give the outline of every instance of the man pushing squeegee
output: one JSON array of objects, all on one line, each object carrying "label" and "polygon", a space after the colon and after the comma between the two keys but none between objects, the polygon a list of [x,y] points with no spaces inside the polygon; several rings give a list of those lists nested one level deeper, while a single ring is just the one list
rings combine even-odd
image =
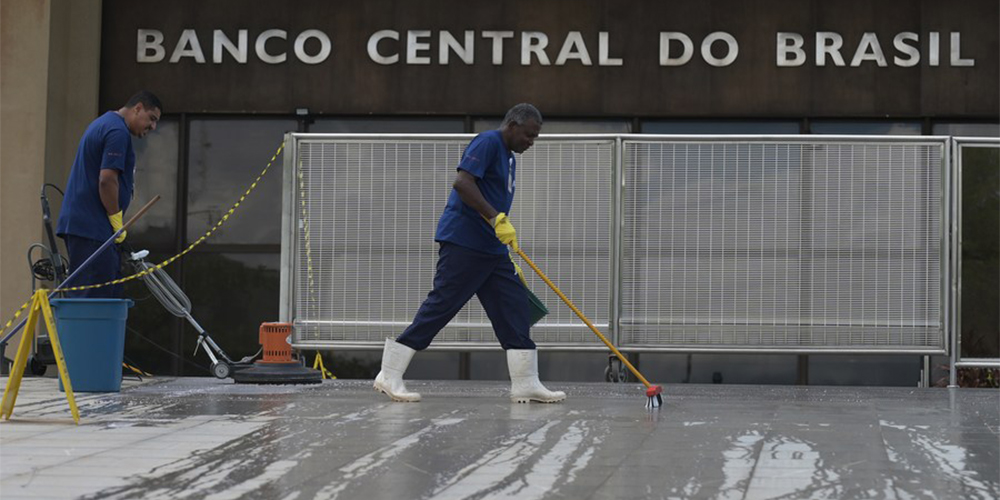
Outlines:
[{"label": "man pushing squeegee", "polygon": [[536,344],[530,338],[529,298],[521,270],[511,259],[507,246],[521,256],[647,387],[648,407],[659,407],[662,402],[660,387],[651,385],[596,329],[528,258],[518,246],[515,230],[508,217],[515,190],[516,160],[513,153],[523,153],[533,145],[541,130],[542,116],[532,104],[523,103],[514,106],[507,112],[499,129],[481,133],[473,139],[463,154],[448,202],[438,222],[435,239],[440,245],[433,288],[417,312],[411,325],[396,339],[386,339],[380,372],[375,379],[374,388],[396,401],[413,402],[421,400],[419,394],[407,390],[402,377],[415,352],[426,349],[434,338],[474,295],[478,297],[506,354],[511,381],[511,401],[519,403],[538,402],[549,403],[562,401],[567,397],[563,391],[549,391],[539,380]]}]

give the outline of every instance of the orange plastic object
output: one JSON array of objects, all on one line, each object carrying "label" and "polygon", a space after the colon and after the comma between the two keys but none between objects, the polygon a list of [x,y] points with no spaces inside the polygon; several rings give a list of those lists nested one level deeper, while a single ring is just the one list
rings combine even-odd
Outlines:
[{"label": "orange plastic object", "polygon": [[257,363],[293,363],[291,342],[292,330],[292,325],[289,323],[270,323],[266,322],[261,324],[259,331],[259,341],[263,348],[263,352],[262,359],[257,361]]}]

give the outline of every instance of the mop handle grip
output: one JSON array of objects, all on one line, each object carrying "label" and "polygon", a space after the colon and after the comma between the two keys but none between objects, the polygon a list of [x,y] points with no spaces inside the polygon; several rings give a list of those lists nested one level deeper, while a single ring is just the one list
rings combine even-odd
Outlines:
[{"label": "mop handle grip", "polygon": [[127,229],[147,211],[157,202],[161,199],[161,195],[156,195],[148,202],[134,215],[123,225],[123,229]]},{"label": "mop handle grip", "polygon": [[606,338],[575,306],[556,286],[526,255],[521,249],[517,249],[517,253],[573,311],[600,339],[607,346],[648,389],[652,386],[627,359],[620,351],[609,342]]}]

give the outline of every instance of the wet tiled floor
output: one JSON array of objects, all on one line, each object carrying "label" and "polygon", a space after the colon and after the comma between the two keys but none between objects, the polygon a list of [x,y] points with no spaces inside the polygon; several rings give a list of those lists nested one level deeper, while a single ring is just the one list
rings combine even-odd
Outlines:
[{"label": "wet tiled floor", "polygon": [[156,378],[143,383],[127,382],[120,394],[78,394],[82,422],[74,426],[67,404],[52,378],[24,380],[12,420],[0,423],[0,494],[1,498],[175,499],[425,499],[547,498],[592,499],[667,498],[865,498],[992,499],[1000,495],[1000,390],[681,385],[665,387],[665,407],[651,411],[644,408],[645,397],[638,385],[548,383],[550,387],[570,394],[563,404],[512,405],[506,395],[507,385],[499,382],[408,382],[425,397],[421,403],[391,403],[371,390],[369,381],[331,381],[309,386],[251,386],[205,378]]}]

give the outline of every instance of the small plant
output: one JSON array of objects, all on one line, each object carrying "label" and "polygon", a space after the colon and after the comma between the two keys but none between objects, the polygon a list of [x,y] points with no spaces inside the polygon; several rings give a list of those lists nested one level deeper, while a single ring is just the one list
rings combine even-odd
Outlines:
[{"label": "small plant", "polygon": [[[1000,369],[996,368],[966,367],[958,367],[956,375],[956,382],[959,387],[968,388],[1000,388]],[[944,376],[935,383],[935,387],[947,387],[949,384],[949,376]],[[939,368],[948,371],[950,366],[942,364]]]}]

